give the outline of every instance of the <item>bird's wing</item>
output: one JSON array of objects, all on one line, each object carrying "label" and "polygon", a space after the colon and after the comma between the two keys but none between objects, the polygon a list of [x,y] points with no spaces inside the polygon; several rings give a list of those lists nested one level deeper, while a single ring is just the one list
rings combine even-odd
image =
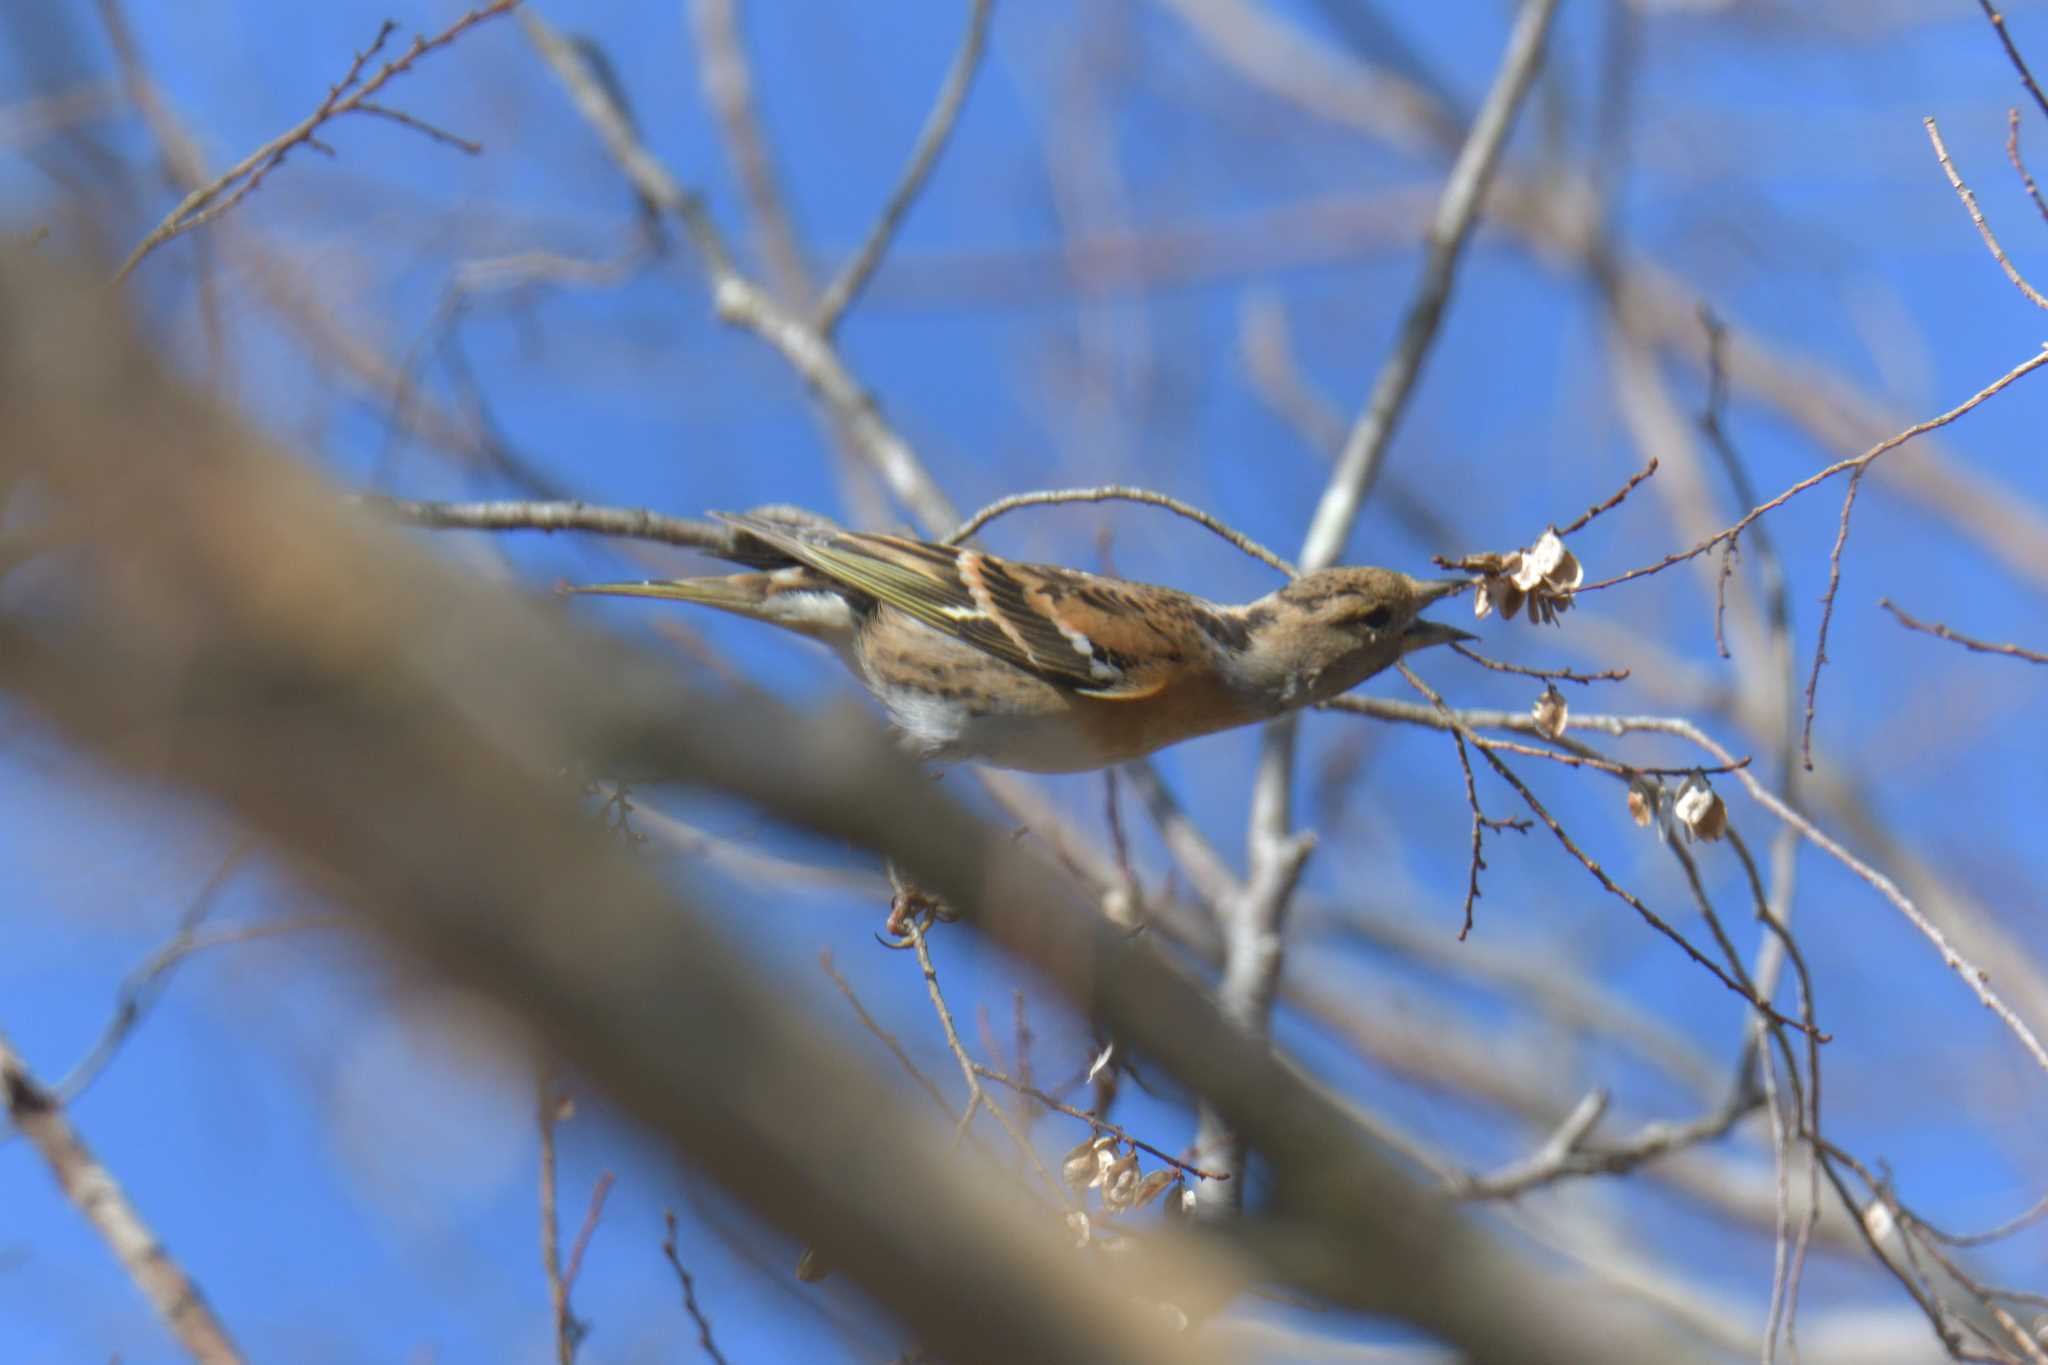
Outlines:
[{"label": "bird's wing", "polygon": [[1130,583],[1051,566],[1011,562],[978,550],[890,536],[784,525],[752,516],[720,516],[827,577],[1043,679],[1097,698],[1134,700],[1157,695],[1186,656],[1185,621],[1199,604],[1174,590]]}]

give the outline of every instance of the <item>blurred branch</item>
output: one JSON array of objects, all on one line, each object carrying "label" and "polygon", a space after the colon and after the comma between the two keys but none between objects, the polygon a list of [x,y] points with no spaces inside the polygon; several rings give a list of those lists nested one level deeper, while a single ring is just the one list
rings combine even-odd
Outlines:
[{"label": "blurred branch", "polygon": [[1301,562],[1307,572],[1335,563],[1378,473],[1385,452],[1437,332],[1461,255],[1489,186],[1517,111],[1539,67],[1557,0],[1523,0],[1495,80],[1454,161],[1427,233],[1424,266],[1400,327],[1395,348],[1378,373],[1365,406],[1355,422],[1304,539]]},{"label": "blurred branch", "polygon": [[820,333],[830,338],[879,265],[905,215],[921,191],[951,135],[984,53],[993,0],[969,0],[969,17],[965,34],[899,181],[865,240],[826,289],[812,320]]},{"label": "blurred branch", "polygon": [[759,251],[779,302],[792,310],[806,307],[814,291],[810,267],[776,172],[755,100],[752,70],[739,29],[739,0],[690,0],[689,14],[698,52],[701,84],[719,123],[728,156],[738,174]]},{"label": "blurred branch", "polygon": [[714,311],[722,321],[752,332],[773,347],[802,379],[856,448],[929,534],[938,534],[959,522],[958,513],[927,472],[908,442],[886,421],[875,398],[849,371],[827,335],[774,299],[741,273],[700,196],[686,188],[648,151],[609,91],[591,76],[586,63],[573,46],[528,7],[518,15],[527,34],[634,187],[652,203],[681,222],[697,250],[710,284]]},{"label": "blurred branch", "polygon": [[243,1359],[195,1281],[169,1253],[129,1200],[112,1173],[102,1166],[70,1123],[57,1097],[41,1087],[5,1036],[0,1036],[0,1081],[10,1122],[36,1147],[64,1195],[93,1226],[185,1352],[202,1365],[237,1365]]}]

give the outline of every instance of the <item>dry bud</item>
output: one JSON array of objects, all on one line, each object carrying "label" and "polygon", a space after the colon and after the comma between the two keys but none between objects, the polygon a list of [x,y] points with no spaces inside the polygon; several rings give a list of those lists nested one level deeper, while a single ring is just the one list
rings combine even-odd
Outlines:
[{"label": "dry bud", "polygon": [[1526,601],[1532,622],[1551,623],[1572,605],[1572,595],[1584,581],[1583,567],[1554,529],[1547,529],[1533,546],[1503,555],[1490,553],[1467,556],[1458,566],[1484,575],[1474,605],[1475,616],[1482,619],[1496,610],[1506,619],[1513,619]]},{"label": "dry bud", "polygon": [[1132,1197],[1132,1208],[1142,1210],[1178,1181],[1178,1173],[1168,1168],[1162,1168],[1146,1176],[1138,1185]]},{"label": "dry bud", "polygon": [[1061,1161],[1061,1176],[1069,1186],[1077,1191],[1093,1187],[1101,1182],[1104,1167],[1114,1159],[1115,1138],[1105,1135],[1091,1138],[1076,1146]]},{"label": "dry bud", "polygon": [[1563,695],[1551,684],[1547,684],[1544,690],[1532,707],[1532,714],[1539,733],[1552,740],[1560,739],[1567,728],[1568,718],[1568,705]]},{"label": "dry bud", "polygon": [[1138,1155],[1135,1150],[1107,1164],[1101,1175],[1101,1200],[1104,1212],[1122,1212],[1132,1207],[1140,1178]]},{"label": "dry bud", "polygon": [[1632,819],[1638,827],[1646,827],[1650,824],[1655,808],[1655,800],[1652,794],[1639,785],[1630,785],[1627,796],[1627,808]]},{"label": "dry bud", "polygon": [[1727,822],[1726,804],[1700,776],[1688,777],[1674,803],[1673,814],[1692,836],[1708,841],[1717,841],[1725,833]]}]

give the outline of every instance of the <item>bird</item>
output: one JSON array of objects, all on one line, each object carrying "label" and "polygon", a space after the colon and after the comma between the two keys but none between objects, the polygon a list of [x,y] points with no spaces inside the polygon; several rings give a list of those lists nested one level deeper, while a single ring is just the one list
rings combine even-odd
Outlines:
[{"label": "bird", "polygon": [[1333,567],[1306,573],[1259,599],[1240,605],[1218,604],[1176,589],[1054,566],[1009,560],[977,548],[844,529],[824,517],[795,508],[773,507],[742,514],[713,514],[732,528],[731,544],[716,554],[749,570],[717,576],[582,585],[568,592],[692,602],[780,627],[829,645],[884,706],[910,749],[921,758],[1046,773],[1086,772],[1130,761],[1181,741],[1274,718],[1335,697],[1421,648],[1476,637],[1419,615],[1425,606],[1470,586],[1470,579],[1421,580],[1384,567]]}]

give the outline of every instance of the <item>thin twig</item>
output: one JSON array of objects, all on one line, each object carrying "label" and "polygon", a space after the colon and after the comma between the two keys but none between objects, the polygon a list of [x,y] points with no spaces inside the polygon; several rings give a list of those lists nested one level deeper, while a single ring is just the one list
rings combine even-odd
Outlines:
[{"label": "thin twig", "polygon": [[2007,30],[2003,16],[1990,0],[1979,0],[1980,4],[2024,85],[2044,115],[2048,115],[2048,101]]},{"label": "thin twig", "polygon": [[698,1330],[700,1348],[715,1365],[728,1365],[715,1343],[711,1326],[696,1298],[693,1278],[681,1262],[677,1248],[677,1221],[672,1210],[664,1210],[665,1235],[662,1245],[662,1251],[676,1273],[683,1293],[685,1308]]},{"label": "thin twig", "polygon": [[953,1109],[931,1078],[923,1072],[892,1033],[880,1025],[862,1003],[849,982],[838,969],[829,950],[822,950],[819,959],[821,968],[836,985],[853,1009],[863,1025],[889,1050],[903,1068],[919,1085],[938,1108],[950,1117]]},{"label": "thin twig", "polygon": [[[1963,204],[1986,246],[2007,277],[2024,296],[2038,307],[2048,310],[2048,300],[2029,283],[2009,259],[1983,214],[1975,197],[1955,168],[1933,117],[1929,116],[1922,120],[1936,153],[1939,163],[1954,191]],[[2002,22],[1998,31],[2004,32]]]},{"label": "thin twig", "polygon": [[[397,118],[393,111],[365,103],[395,77],[405,74],[421,57],[452,43],[477,24],[512,10],[519,0],[494,0],[458,18],[438,35],[416,37],[410,47],[364,79],[364,69],[385,44],[396,25],[387,19],[367,49],[356,54],[344,76],[311,115],[253,152],[208,184],[193,190],[132,250],[114,276],[116,284],[126,280],[140,262],[160,245],[231,210],[259,186],[295,146],[318,145],[314,135],[324,124],[353,112],[373,112]],[[481,149],[431,129],[436,138],[472,151]],[[408,118],[408,125],[423,127]]]},{"label": "thin twig", "polygon": [[974,1063],[977,1075],[1004,1086],[1044,1107],[1089,1124],[1099,1132],[1109,1134],[1175,1168],[1203,1180],[1228,1180],[1228,1173],[1207,1170],[1176,1157],[1163,1150],[1136,1137],[1123,1128],[1094,1114],[1065,1103],[1028,1082],[1011,1077],[980,1063]]},{"label": "thin twig", "polygon": [[998,517],[1021,508],[1068,503],[1094,503],[1108,501],[1127,501],[1165,508],[1204,527],[1249,556],[1292,578],[1297,574],[1295,567],[1262,545],[1212,515],[1171,496],[1147,489],[1118,485],[1107,485],[1099,487],[1041,490],[1011,495],[984,506],[944,537],[942,544],[957,544],[971,536]]},{"label": "thin twig", "polygon": [[815,309],[813,324],[828,339],[875,272],[909,209],[916,200],[950,138],[982,59],[993,5],[992,0],[969,0],[969,18],[964,36],[902,174],[878,218],[856,252],[830,284]]},{"label": "thin twig", "polygon": [[1793,485],[1766,502],[1754,506],[1735,523],[1683,551],[1672,553],[1659,561],[1580,588],[1581,593],[1608,588],[1661,571],[1694,558],[1739,535],[1756,520],[1800,494],[1844,471],[1862,468],[1884,454],[1925,433],[1950,424],[2029,373],[2048,364],[2048,347],[2043,348],[1952,409],[1905,429],[1856,455],[1839,460]]},{"label": "thin twig", "polygon": [[[1991,973],[1956,949],[1939,926],[1887,876],[1860,859],[1744,768],[1736,767],[1734,755],[1690,721],[1677,717],[1588,714],[1571,716],[1568,727],[1617,735],[1634,732],[1664,733],[1684,739],[1728,765],[1753,799],[1879,893],[1937,950],[1943,962],[2008,1029],[2038,1066],[2048,1072],[2048,1050],[2028,1025],[1991,985]],[[1441,728],[1461,722],[1468,727],[1538,732],[1533,718],[1522,712],[1467,710],[1441,716],[1432,707],[1383,699],[1355,699],[1361,704],[1352,708],[1377,718]]]},{"label": "thin twig", "polygon": [[579,1277],[584,1256],[602,1215],[607,1198],[615,1182],[614,1173],[607,1171],[602,1173],[593,1188],[584,1219],[574,1240],[563,1276],[566,1286],[572,1290]]},{"label": "thin twig", "polygon": [[1566,526],[1558,529],[1557,534],[1562,537],[1570,536],[1583,528],[1600,515],[1617,507],[1642,483],[1658,471],[1659,460],[1653,456],[1648,461],[1644,468],[1632,475],[1618,491],[1606,500],[1591,507],[1578,518]]},{"label": "thin twig", "polygon": [[2009,129],[2006,147],[2009,159],[2021,181],[2026,192],[2044,221],[2048,223],[2048,201],[2044,201],[2042,194],[2021,154],[2019,137],[2020,121],[2018,108],[2012,108],[2008,114]]},{"label": "thin twig", "polygon": [[1836,538],[1830,552],[1828,584],[1822,598],[1822,614],[1816,640],[1812,666],[1805,692],[1805,705],[1801,747],[1803,765],[1806,771],[1812,771],[1811,739],[1815,716],[1817,687],[1821,670],[1826,661],[1826,644],[1840,582],[1841,558],[1849,532],[1851,515],[1867,465],[1856,470],[1851,476],[1845,494]]},{"label": "thin twig", "polygon": [[1887,610],[1904,626],[1960,645],[1972,651],[2013,657],[2039,664],[2048,664],[2048,653],[2031,650],[2012,643],[1993,643],[1963,635],[1942,624],[1924,622],[1907,614],[1888,599],[1881,598],[1877,605]]},{"label": "thin twig", "polygon": [[1028,1139],[1002,1107],[990,1099],[978,1079],[977,1065],[964,1047],[940,987],[923,925],[913,919],[908,924],[907,931],[949,1048],[954,1056],[969,1090],[969,1102],[957,1121],[956,1138],[965,1134],[977,1109],[984,1108],[994,1117],[1019,1151],[1038,1172],[1048,1187],[1061,1201],[1070,1197],[1067,1189],[1045,1165]]},{"label": "thin twig", "polygon": [[549,1296],[558,1365],[574,1365],[577,1348],[585,1330],[570,1308],[570,1285],[562,1271],[559,1248],[557,1197],[556,1123],[568,1101],[557,1090],[552,1075],[544,1071],[537,1079],[536,1117],[539,1135],[539,1174],[538,1179],[541,1255]]},{"label": "thin twig", "polygon": [[[1681,948],[1687,956],[1714,976],[1724,987],[1743,998],[1761,1012],[1793,1028],[1805,1031],[1806,1025],[1781,1015],[1767,1002],[1757,998],[1631,892],[1615,883],[1608,873],[1583,850],[1519,777],[1485,744],[1477,744],[1482,755],[1502,778],[1512,785],[1531,810],[1561,844],[1609,892],[1629,905],[1645,923]],[[1443,702],[1442,698],[1402,662],[1395,665],[1405,679],[1436,708],[1448,727],[1461,731],[1468,740],[1479,738],[1471,733],[1470,725]]]},{"label": "thin twig", "polygon": [[1490,670],[1545,680],[1559,680],[1581,684],[1588,684],[1599,681],[1621,681],[1630,677],[1630,669],[1624,668],[1586,674],[1567,669],[1557,670],[1536,669],[1495,660],[1482,656],[1461,642],[1453,641],[1450,647],[1460,655]]}]

